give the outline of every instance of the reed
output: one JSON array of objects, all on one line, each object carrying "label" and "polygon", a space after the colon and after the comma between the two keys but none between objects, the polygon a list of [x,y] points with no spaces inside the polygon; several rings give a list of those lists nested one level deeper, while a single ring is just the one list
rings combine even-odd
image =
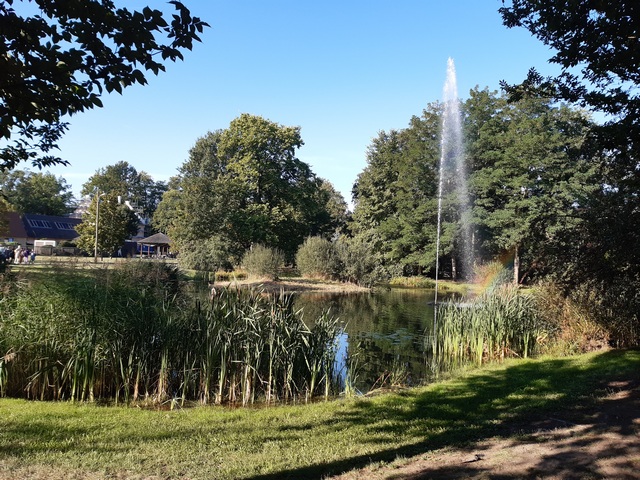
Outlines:
[{"label": "reed", "polygon": [[437,364],[446,369],[456,368],[470,363],[480,365],[485,362],[495,360],[502,360],[506,357],[521,357],[526,358],[534,352],[539,339],[549,336],[554,330],[553,325],[540,314],[535,295],[521,294],[515,286],[502,285],[477,297],[470,302],[461,304],[450,301],[440,306],[438,330],[436,334],[437,340],[433,355]]},{"label": "reed", "polygon": [[141,401],[182,405],[186,402],[250,404],[262,399],[272,402],[338,394],[333,379],[333,360],[338,323],[327,311],[306,325],[301,311],[295,311],[291,297],[282,293],[275,296],[244,289],[220,289],[212,299],[208,290],[184,281],[175,267],[160,263],[133,262],[108,269],[101,268],[79,275],[74,271],[59,269],[48,275],[28,275],[3,287],[0,308],[0,395],[53,400],[92,401],[99,399],[128,403]]}]

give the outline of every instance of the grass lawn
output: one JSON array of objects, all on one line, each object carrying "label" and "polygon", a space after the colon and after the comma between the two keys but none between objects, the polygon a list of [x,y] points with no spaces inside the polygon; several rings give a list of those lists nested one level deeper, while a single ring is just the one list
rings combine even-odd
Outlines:
[{"label": "grass lawn", "polygon": [[9,399],[0,399],[0,478],[156,479],[165,478],[198,479],[237,479],[321,478],[372,463],[385,462],[450,445],[459,445],[507,432],[508,428],[564,410],[587,405],[604,393],[606,381],[640,377],[640,351],[627,350],[595,353],[573,357],[510,361],[467,373],[457,378],[425,387],[377,397],[348,399],[308,405],[247,409],[205,407],[168,411],[160,411],[82,404],[33,402]]}]

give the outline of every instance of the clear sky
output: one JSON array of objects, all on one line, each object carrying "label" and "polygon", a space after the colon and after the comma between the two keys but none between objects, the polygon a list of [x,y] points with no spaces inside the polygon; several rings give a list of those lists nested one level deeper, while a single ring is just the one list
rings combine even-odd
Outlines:
[{"label": "clear sky", "polygon": [[[231,121],[243,113],[258,115],[285,126],[300,126],[304,144],[297,157],[309,164],[316,174],[330,181],[350,203],[353,183],[366,165],[366,149],[381,130],[404,129],[413,115],[419,115],[428,103],[441,99],[448,56],[456,63],[459,96],[464,99],[475,86],[497,90],[501,79],[514,83],[523,80],[529,68],[535,65],[543,75],[558,72],[557,67],[546,64],[551,52],[525,30],[504,28],[498,11],[502,0],[324,0],[183,0],[193,13],[212,25],[182,62],[168,64],[166,73],[148,77],[148,86],[127,88],[122,95],[114,94],[103,96],[104,107],[72,117],[70,129],[60,144],[60,154],[72,165],[49,170],[67,180],[77,197],[84,182],[98,169],[122,160],[160,180],[167,180],[188,157],[188,152],[198,138],[213,130],[227,128]],[[147,4],[169,12],[173,7],[160,0],[140,0],[115,3],[138,9]]]}]

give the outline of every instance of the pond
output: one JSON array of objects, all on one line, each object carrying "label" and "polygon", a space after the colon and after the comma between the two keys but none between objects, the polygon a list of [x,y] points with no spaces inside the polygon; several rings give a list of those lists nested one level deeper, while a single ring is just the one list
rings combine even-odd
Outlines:
[{"label": "pond", "polygon": [[429,343],[428,339],[433,326],[433,312],[434,289],[387,289],[378,289],[369,293],[332,294],[322,293],[301,293],[296,299],[296,307],[303,309],[304,318],[308,320],[318,317],[329,308],[332,316],[339,317],[344,329],[338,340],[338,352],[336,360],[336,369],[344,382],[346,374],[346,358],[351,355],[354,368],[354,385],[360,392],[366,392],[383,384],[419,385],[428,381],[430,373],[427,358]]}]

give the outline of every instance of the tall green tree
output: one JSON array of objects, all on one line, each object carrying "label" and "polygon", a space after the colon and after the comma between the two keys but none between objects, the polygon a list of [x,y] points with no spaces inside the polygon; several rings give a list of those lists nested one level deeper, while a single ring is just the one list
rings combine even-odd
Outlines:
[{"label": "tall green tree", "polygon": [[510,0],[500,10],[505,25],[509,27],[524,27],[556,53],[548,60],[561,66],[562,71],[558,76],[545,78],[532,68],[524,81],[518,85],[502,84],[513,100],[532,95],[550,97],[577,104],[592,111],[607,114],[606,120],[593,131],[597,142],[606,155],[603,165],[604,182],[608,187],[608,193],[625,196],[629,199],[637,196],[640,189],[640,171],[637,167],[640,157],[640,51],[640,14],[638,4],[633,0],[619,0],[615,2],[603,2],[596,0],[546,1]]},{"label": "tall green tree", "polygon": [[111,255],[117,252],[118,248],[124,245],[126,239],[137,233],[138,227],[138,219],[128,207],[118,202],[117,194],[109,193],[94,196],[90,207],[84,215],[82,221],[75,229],[78,234],[77,247],[88,253],[94,253],[96,242],[96,216],[98,220],[97,231],[97,247],[99,255]]},{"label": "tall green tree", "polygon": [[68,126],[67,117],[102,105],[100,98],[103,91],[120,93],[128,86],[147,83],[146,71],[155,74],[165,70],[164,62],[182,59],[184,50],[190,50],[207,24],[192,14],[180,1],[171,0],[176,12],[168,18],[160,11],[146,7],[139,11],[119,7],[111,0],[68,1],[64,0],[4,0],[0,5],[0,136],[4,146],[0,150],[0,170],[11,170],[21,162],[28,161],[38,167],[68,163],[52,153]]},{"label": "tall green tree", "polygon": [[15,170],[5,173],[0,172],[0,191],[15,212],[24,213],[64,216],[72,211],[72,203],[73,195],[65,179],[46,172],[31,172],[27,170]]},{"label": "tall green tree", "polygon": [[[330,197],[320,194],[322,181],[315,176],[308,165],[296,157],[296,151],[302,144],[299,128],[282,126],[258,116],[244,114],[231,122],[228,129],[212,132],[197,141],[189,153],[189,159],[179,168],[179,178],[173,189],[166,193],[160,205],[156,224],[166,228],[169,235],[183,249],[196,249],[195,244],[205,239],[213,238],[225,244],[218,249],[229,253],[230,261],[237,262],[252,244],[261,244],[267,247],[280,249],[292,260],[298,247],[307,235],[333,228],[331,215],[322,215],[322,209],[328,208]],[[328,226],[320,222],[330,222]]]},{"label": "tall green tree", "polygon": [[[358,177],[353,188],[354,210],[350,227],[358,245],[367,245],[373,252],[377,252],[377,260],[380,267],[390,272],[418,272],[431,269],[435,264],[435,248],[437,205],[437,173],[439,152],[440,113],[441,105],[431,103],[420,117],[412,117],[408,128],[400,131],[380,132],[369,147],[367,153],[367,167]],[[452,245],[452,241],[444,242],[446,253],[451,253]]]},{"label": "tall green tree", "polygon": [[[510,104],[503,95],[475,88],[463,106],[467,167],[471,200],[474,204],[473,241],[479,262],[509,252],[524,256],[527,270],[534,266],[541,269],[545,264],[547,244],[560,231],[577,222],[577,212],[588,196],[599,185],[594,179],[594,159],[582,148],[593,125],[583,112],[555,105],[548,100],[532,99]],[[440,150],[441,106],[433,103],[420,117],[414,117],[405,130],[379,133],[367,152],[367,167],[358,177],[354,190],[355,210],[350,228],[359,245],[366,245],[375,254],[378,265],[391,273],[428,273],[435,265]],[[453,275],[456,271],[457,260],[462,254],[460,211],[455,190],[445,190],[442,206],[440,258],[451,262],[440,262]]]},{"label": "tall green tree", "polygon": [[[598,185],[593,186],[593,158],[584,158],[582,148],[593,125],[584,113],[564,106],[553,106],[548,100],[531,98],[510,104],[503,98],[493,102],[496,109],[493,117],[484,123],[473,145],[474,160],[476,167],[471,183],[475,198],[474,215],[484,249],[495,255],[505,252],[513,252],[515,265],[514,278],[520,279],[519,260],[525,255],[529,267],[544,265],[545,249],[548,243],[553,241],[558,231],[568,228],[577,221],[579,207],[584,204],[584,200]],[[486,92],[475,92],[476,96],[486,95]]]},{"label": "tall green tree", "polygon": [[640,92],[640,14],[638,4],[633,0],[602,2],[595,0],[550,1],[509,0],[500,11],[507,27],[524,27],[556,53],[549,60],[561,66],[561,74],[546,78],[533,69],[520,85],[504,85],[512,99],[543,95],[575,103],[596,112],[606,113],[605,120],[595,128],[586,149],[599,151],[600,186],[581,206],[580,215],[583,221],[564,234],[564,241],[556,244],[556,276],[565,286],[569,294],[587,291],[588,304],[596,308],[596,318],[603,319],[619,343],[632,343],[640,341],[640,296],[640,251],[637,233],[640,229]]},{"label": "tall green tree", "polygon": [[82,187],[81,195],[92,195],[96,189],[122,197],[122,201],[128,201],[134,206],[139,209],[141,214],[146,217],[151,217],[167,188],[166,183],[161,181],[156,182],[150,175],[143,171],[138,172],[132,165],[124,160],[97,170]]},{"label": "tall green tree", "polygon": [[319,187],[317,190],[317,196],[312,205],[316,207],[316,213],[310,212],[308,216],[311,220],[312,230],[310,235],[316,235],[324,237],[328,239],[333,239],[345,232],[346,227],[350,214],[347,203],[340,192],[336,190],[332,183],[324,179],[318,179]]}]

